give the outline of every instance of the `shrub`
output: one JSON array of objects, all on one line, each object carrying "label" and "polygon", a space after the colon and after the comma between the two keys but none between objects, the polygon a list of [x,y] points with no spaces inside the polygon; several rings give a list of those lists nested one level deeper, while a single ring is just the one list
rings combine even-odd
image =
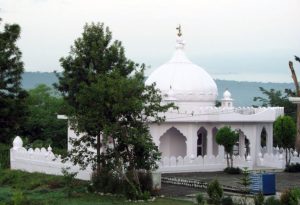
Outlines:
[{"label": "shrub", "polygon": [[145,191],[150,192],[152,190],[153,184],[152,180],[152,176],[151,172],[144,172],[140,171],[139,173],[138,171],[138,176],[141,188],[141,189],[144,193]]},{"label": "shrub", "polygon": [[254,204],[257,205],[264,205],[264,195],[260,192],[259,194],[255,195],[254,200]]},{"label": "shrub", "polygon": [[222,205],[234,205],[232,198],[229,196],[224,198],[223,198],[221,202]]},{"label": "shrub", "polygon": [[296,192],[291,189],[288,189],[286,190],[282,193],[280,198],[280,202],[285,205],[298,205],[298,200],[299,196],[297,196],[297,192]]},{"label": "shrub", "polygon": [[230,174],[241,174],[242,172],[242,170],[238,167],[228,167],[224,169],[224,172]]},{"label": "shrub", "polygon": [[1,169],[5,169],[10,167],[10,150],[8,145],[4,144],[1,144],[0,142],[0,167]]},{"label": "shrub", "polygon": [[208,184],[207,191],[207,193],[209,197],[209,202],[215,204],[220,204],[221,200],[223,196],[223,190],[220,185],[218,181],[216,180],[215,180]]},{"label": "shrub", "polygon": [[95,171],[92,175],[91,182],[92,180],[92,186],[90,187],[91,191],[95,191],[99,192],[108,193],[123,194],[124,192],[124,186],[125,184],[121,176],[118,176],[118,174],[112,171],[107,171],[103,169],[102,169],[99,174],[96,172]]},{"label": "shrub", "polygon": [[268,198],[267,198],[264,204],[265,205],[281,205],[281,203],[279,199],[277,199],[273,196]]},{"label": "shrub", "polygon": [[285,172],[300,172],[300,163],[293,163],[289,165],[286,165]]},{"label": "shrub", "polygon": [[204,197],[202,193],[198,193],[196,196],[196,200],[198,205],[203,205],[205,201],[204,202]]}]

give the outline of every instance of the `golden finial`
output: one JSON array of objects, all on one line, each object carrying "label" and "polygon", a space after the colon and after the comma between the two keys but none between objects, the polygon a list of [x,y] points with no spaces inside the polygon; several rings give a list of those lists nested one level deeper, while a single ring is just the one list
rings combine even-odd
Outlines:
[{"label": "golden finial", "polygon": [[181,29],[181,25],[179,23],[179,26],[175,29],[179,31],[178,32],[177,34],[179,37],[182,36]]}]

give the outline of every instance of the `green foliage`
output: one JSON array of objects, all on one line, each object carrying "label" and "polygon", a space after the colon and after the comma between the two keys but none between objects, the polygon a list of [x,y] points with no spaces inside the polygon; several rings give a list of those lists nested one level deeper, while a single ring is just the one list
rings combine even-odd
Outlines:
[{"label": "green foliage", "polygon": [[[26,203],[22,204],[23,205],[83,205],[108,205],[113,204],[118,205],[122,205],[126,204],[131,205],[142,205],[146,202],[128,202],[124,197],[108,196],[102,196],[98,194],[91,193],[87,193],[86,190],[79,192],[79,188],[86,187],[88,182],[76,180],[77,187],[76,194],[69,198],[66,197],[63,176],[56,176],[37,173],[28,173],[20,171],[6,170],[0,172],[0,178],[7,177],[11,178],[10,183],[0,184],[0,204],[10,205],[14,205],[12,198],[15,190],[20,190],[27,199]],[[184,201],[176,199],[158,198],[150,204],[154,205],[163,205],[167,204],[178,205],[192,205],[192,202]],[[34,181],[34,184],[41,184],[38,186],[33,189],[27,184],[31,181]],[[149,195],[149,193],[145,192],[142,197],[147,198]],[[22,187],[19,185],[23,183]],[[17,189],[14,187],[21,187]]]},{"label": "green foliage", "polygon": [[209,197],[209,202],[217,205],[221,203],[221,200],[223,196],[223,190],[221,186],[217,180],[215,180],[211,182],[208,185],[207,189],[207,193]]},{"label": "green foliage", "polygon": [[201,192],[197,194],[196,197],[196,201],[198,205],[204,205],[205,202],[203,194]]},{"label": "green foliage", "polygon": [[295,94],[292,90],[288,89],[285,89],[284,93],[283,93],[279,90],[270,89],[270,90],[265,89],[261,87],[260,86],[260,91],[266,96],[265,98],[261,97],[254,97],[254,101],[260,102],[263,107],[271,106],[278,107],[284,107],[285,114],[289,116],[296,122],[296,107],[297,105],[290,102],[288,99],[289,96],[294,96]]},{"label": "green foliage", "polygon": [[300,163],[291,163],[293,164],[286,165],[286,166],[284,171],[287,172],[300,172]]},{"label": "green foliage", "polygon": [[[216,142],[220,145],[224,146],[224,149],[226,153],[227,159],[227,167],[233,167],[233,157],[232,159],[233,152],[233,148],[237,141],[238,141],[239,135],[240,134],[235,131],[231,130],[231,128],[227,126],[223,126],[225,127],[220,128],[216,134]],[[231,163],[229,165],[229,155],[230,157],[230,161]]]},{"label": "green foliage", "polygon": [[300,198],[300,190],[298,189],[289,189],[285,190],[281,195],[280,198],[281,204],[288,205],[298,205],[298,202]]},{"label": "green foliage", "polygon": [[[102,24],[96,24],[92,23],[85,26],[81,37],[76,40],[68,56],[60,59],[61,64],[64,70],[59,76],[59,84],[56,86],[67,103],[67,109],[71,125],[77,133],[85,133],[81,136],[71,140],[73,148],[67,157],[75,164],[79,164],[83,168],[91,164],[96,171],[100,173],[101,169],[114,171],[124,178],[128,184],[128,191],[138,195],[142,194],[141,186],[137,176],[129,177],[125,176],[123,169],[128,173],[134,173],[139,169],[151,170],[157,168],[156,161],[161,157],[157,147],[153,142],[149,130],[148,124],[150,121],[161,122],[165,118],[158,114],[166,111],[173,106],[173,104],[161,105],[162,98],[157,89],[152,85],[144,85],[144,65],[141,66],[126,58],[124,49],[120,41],[112,41],[112,34],[109,29]],[[101,148],[105,149],[105,152],[100,152]]]},{"label": "green foliage", "polygon": [[[17,46],[16,43],[20,36],[21,29],[19,25],[15,24],[10,25],[5,23],[4,28],[5,29],[0,31],[0,143],[10,143],[13,138],[19,133],[20,127],[26,116],[26,107],[24,101],[27,95],[26,91],[21,88],[21,76],[24,70],[23,66],[23,62],[21,60],[22,53]],[[2,23],[0,18],[0,24]]]},{"label": "green foliage", "polygon": [[281,116],[277,118],[274,124],[274,135],[279,145],[280,146],[284,148],[286,152],[286,164],[289,165],[291,156],[290,155],[290,149],[294,148],[295,144],[296,134],[296,125],[292,118],[288,116]]},{"label": "green foliage", "polygon": [[258,193],[260,194],[255,195],[254,200],[254,204],[257,205],[264,205],[264,199],[265,201],[264,196],[262,193]]},{"label": "green foliage", "polygon": [[117,172],[109,171],[103,169],[99,172],[101,173],[95,172],[94,172],[91,179],[92,185],[90,188],[90,191],[94,192],[111,193],[119,194],[123,194],[125,189],[123,179]]},{"label": "green foliage", "polygon": [[78,173],[79,172],[70,172],[70,168],[63,168],[62,170],[64,183],[65,187],[65,191],[67,195],[67,197],[71,197],[74,191],[75,185],[75,178]]},{"label": "green foliage", "polygon": [[54,176],[38,173],[33,173],[33,174],[20,171],[14,171],[10,170],[6,169],[8,170],[1,170],[0,175],[0,186],[8,186],[21,190],[31,190],[36,189],[43,186],[47,187],[51,184],[55,183],[58,187],[64,186],[63,179],[63,177],[59,176]]},{"label": "green foliage", "polygon": [[65,105],[62,97],[57,94],[53,88],[48,86],[44,84],[41,84],[32,89],[28,91],[29,95],[25,101],[28,108],[28,119],[24,122],[21,135],[24,136],[28,136],[29,143],[32,143],[34,147],[48,146],[50,145],[54,147],[65,148],[67,147],[67,121],[63,120],[57,119],[57,114],[64,114]]},{"label": "green foliage", "polygon": [[229,196],[225,197],[224,197],[221,202],[222,205],[234,205],[232,198]]},{"label": "green foliage", "polygon": [[23,192],[22,192],[19,190],[18,190],[14,192],[12,198],[13,204],[16,205],[24,205],[29,204],[28,199],[27,200],[26,196],[24,196]]},{"label": "green foliage", "polygon": [[242,178],[241,178],[239,183],[242,185],[243,192],[241,200],[241,204],[246,205],[247,205],[247,193],[249,193],[249,187],[251,183],[250,174],[250,173],[247,167],[244,167],[242,173]]},{"label": "green foliage", "polygon": [[1,144],[0,142],[0,169],[4,169],[9,168],[10,164],[10,150],[8,145],[4,144]]},{"label": "green foliage", "polygon": [[241,174],[242,172],[242,170],[238,167],[228,167],[224,169],[224,172],[230,174]]},{"label": "green foliage", "polygon": [[265,202],[264,201],[264,205],[282,205],[279,199],[277,199],[273,196],[272,196],[268,198],[267,198]]}]

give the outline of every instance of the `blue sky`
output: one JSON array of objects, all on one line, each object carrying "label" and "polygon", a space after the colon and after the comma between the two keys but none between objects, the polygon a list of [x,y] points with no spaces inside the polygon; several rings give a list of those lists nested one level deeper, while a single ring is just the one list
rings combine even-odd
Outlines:
[{"label": "blue sky", "polygon": [[[147,74],[161,64],[169,60],[174,50],[176,35],[175,27],[180,23],[183,28],[183,36],[186,42],[186,54],[193,62],[206,69],[214,78],[238,80],[273,82],[292,82],[287,62],[293,59],[293,55],[300,55],[300,0],[294,0],[146,0],[13,0],[0,0],[0,16],[5,23],[19,23],[22,28],[21,38],[18,43],[22,51],[26,71],[46,71],[61,70],[58,59],[67,55],[75,39],[80,36],[83,26],[86,22],[104,22],[112,31],[115,39],[121,40],[125,47],[127,56],[136,62],[145,63],[149,66]],[[295,64],[296,70],[300,70],[300,64]]]}]

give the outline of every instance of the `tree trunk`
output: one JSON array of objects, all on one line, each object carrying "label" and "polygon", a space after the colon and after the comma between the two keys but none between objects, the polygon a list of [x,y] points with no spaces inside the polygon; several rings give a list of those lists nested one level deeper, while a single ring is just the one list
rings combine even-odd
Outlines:
[{"label": "tree trunk", "polygon": [[286,161],[286,165],[290,165],[288,163],[288,149],[287,148],[285,149],[286,153],[286,157],[285,155]]},{"label": "tree trunk", "polygon": [[229,157],[228,153],[226,153],[227,165],[228,169],[230,166],[229,161]]},{"label": "tree trunk", "polygon": [[97,151],[96,149],[97,153],[97,174],[99,175],[101,170],[100,155],[101,142],[100,139],[100,135],[101,134],[97,135]]},{"label": "tree trunk", "polygon": [[230,158],[231,168],[233,167],[233,156],[234,155],[230,154]]},{"label": "tree trunk", "polygon": [[[295,147],[298,152],[300,152],[300,106],[298,103],[297,105],[297,133],[296,138]],[[296,90],[296,96],[299,97],[300,97],[300,92],[299,83],[297,79],[297,78],[293,65],[293,64],[290,60],[289,65],[289,67],[291,71],[292,75],[292,79],[293,79]]]}]

